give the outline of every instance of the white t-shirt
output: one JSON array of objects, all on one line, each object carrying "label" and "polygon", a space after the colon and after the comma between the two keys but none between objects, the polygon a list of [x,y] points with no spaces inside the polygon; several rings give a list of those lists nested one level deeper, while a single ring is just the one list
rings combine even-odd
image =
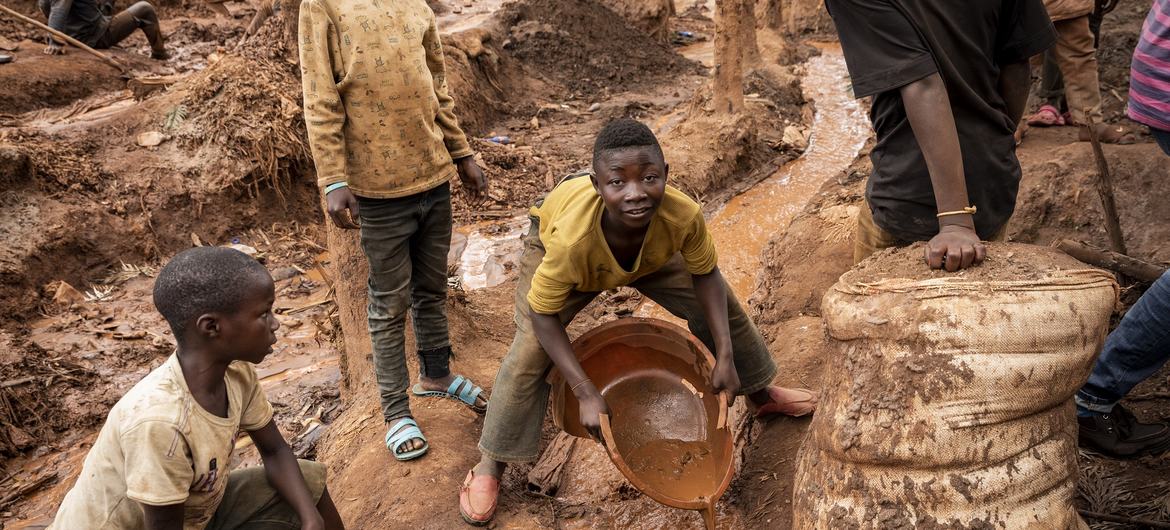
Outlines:
[{"label": "white t-shirt", "polygon": [[222,498],[227,482],[228,468],[235,441],[240,431],[258,430],[272,421],[272,409],[261,388],[252,364],[240,361],[232,363],[225,374],[228,397],[228,418],[219,417],[201,408],[188,388],[175,354],[135,385],[112,409],[85,461],[76,483],[64,499],[50,528],[60,530],[137,529],[145,527],[142,504],[161,506],[185,503],[184,530],[202,530],[213,516]]}]

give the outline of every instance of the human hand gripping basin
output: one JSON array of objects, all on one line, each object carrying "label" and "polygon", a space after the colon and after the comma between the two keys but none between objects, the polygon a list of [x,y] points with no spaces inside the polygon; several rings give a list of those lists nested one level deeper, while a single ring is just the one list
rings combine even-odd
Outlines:
[{"label": "human hand gripping basin", "polygon": [[[632,485],[657,502],[676,508],[705,511],[708,528],[714,527],[714,505],[728,487],[734,474],[733,433],[727,426],[728,405],[725,397],[712,391],[711,374],[715,361],[706,347],[685,329],[661,320],[646,318],[624,318],[594,328],[573,342],[573,349],[584,371],[597,387],[609,406],[612,417],[602,417],[602,431],[607,452],[615,465]],[[590,438],[579,419],[579,403],[555,367],[548,379],[552,387],[553,418],[556,425],[571,435]]]}]

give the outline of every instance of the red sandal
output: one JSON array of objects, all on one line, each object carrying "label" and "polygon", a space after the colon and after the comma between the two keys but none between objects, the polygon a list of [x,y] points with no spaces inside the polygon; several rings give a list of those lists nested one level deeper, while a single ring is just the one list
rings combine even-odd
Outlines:
[{"label": "red sandal", "polygon": [[[493,517],[497,506],[499,491],[499,479],[490,475],[474,476],[474,470],[470,470],[460,490],[460,514],[466,523],[476,526],[483,526],[489,523]],[[477,497],[473,502],[472,496]]]},{"label": "red sandal", "polygon": [[[768,391],[771,401],[757,408],[756,413],[757,418],[778,414],[794,417],[800,417],[810,414],[815,411],[819,400],[816,394],[809,390],[801,388],[793,389],[782,388],[775,386],[768,386]],[[798,399],[790,393],[799,393],[804,395]]]},{"label": "red sandal", "polygon": [[1051,105],[1046,104],[1040,107],[1037,112],[1027,117],[1026,122],[1028,126],[1043,127],[1061,126],[1066,125],[1067,121],[1060,113],[1058,109]]}]

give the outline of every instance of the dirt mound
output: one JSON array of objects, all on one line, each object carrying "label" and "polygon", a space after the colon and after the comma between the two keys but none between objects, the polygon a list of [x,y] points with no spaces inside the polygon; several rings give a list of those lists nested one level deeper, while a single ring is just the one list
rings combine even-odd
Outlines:
[{"label": "dirt mound", "polygon": [[457,218],[462,221],[505,218],[514,216],[532,206],[537,198],[552,188],[557,178],[548,163],[535,157],[531,146],[505,145],[473,138],[471,142],[473,148],[478,154],[477,161],[489,179],[489,189],[485,197],[478,200],[472,199],[460,189],[453,197],[453,209]]},{"label": "dirt mound", "polygon": [[[309,155],[303,116],[299,102],[300,82],[287,65],[265,59],[247,60],[237,57],[228,57],[210,68],[194,75],[177,87],[187,94],[165,115],[163,128],[171,127],[180,146],[198,153],[207,149],[213,150],[233,165],[250,164],[254,167],[245,183],[256,195],[261,187],[274,189],[282,199],[292,180],[302,174]],[[210,168],[213,175],[222,175],[222,181],[211,179],[206,186],[211,189],[227,186],[240,177],[238,172],[220,171]]]},{"label": "dirt mound", "polygon": [[[1085,142],[1061,142],[1062,138],[1038,138],[1033,134],[1020,157],[1026,168],[1021,185],[1015,213],[1009,223],[1010,239],[1038,244],[1047,244],[1062,238],[1083,240],[1101,248],[1109,248],[1100,198],[1096,191],[1096,163],[1089,144]],[[1170,264],[1170,210],[1163,201],[1170,188],[1170,158],[1165,157],[1153,143],[1125,146],[1106,146],[1105,153],[1111,169],[1121,225],[1129,252],[1133,257]]]},{"label": "dirt mound", "polygon": [[607,89],[624,90],[657,82],[665,78],[692,71],[698,66],[676,54],[665,42],[658,41],[629,26],[625,19],[595,0],[522,0],[504,7],[499,17],[511,32],[503,47],[542,76],[547,76],[564,85],[574,93],[587,96]]},{"label": "dirt mound", "polygon": [[15,61],[0,68],[0,122],[7,121],[24,112],[62,106],[91,95],[123,88],[126,84],[117,70],[93,56],[74,49],[64,56],[47,56],[42,53],[44,45],[38,42],[27,40],[19,43],[19,49],[14,52],[7,52],[15,57]]},{"label": "dirt mound", "polygon": [[[135,261],[156,257],[190,243],[193,232],[207,240],[219,240],[236,228],[294,217],[309,220],[317,215],[315,188],[305,170],[308,164],[297,82],[289,65],[273,61],[229,57],[139,104],[116,92],[112,98],[85,100],[83,113],[66,112],[22,122],[20,128],[8,129],[0,145],[7,154],[0,162],[29,169],[22,180],[6,190],[0,230],[12,244],[0,249],[0,289],[5,315],[19,315],[33,305],[36,289],[51,280],[65,280],[80,287],[120,260]],[[138,136],[145,134],[154,138],[144,147]]]},{"label": "dirt mound", "polygon": [[852,167],[835,179],[825,182],[815,196],[782,234],[771,240],[762,257],[764,267],[757,280],[756,289],[750,297],[749,305],[755,309],[757,326],[771,326],[798,315],[819,315],[821,299],[828,288],[853,265],[853,250],[857,211],[864,206],[865,181],[872,168],[866,153],[862,153]]},{"label": "dirt mound", "polygon": [[600,0],[603,4],[626,19],[630,25],[640,30],[654,40],[661,42],[670,42],[671,36],[670,18],[675,14],[674,0]]},{"label": "dirt mound", "polygon": [[667,160],[671,166],[672,184],[705,202],[721,204],[729,197],[750,187],[769,175],[773,171],[800,154],[804,146],[784,142],[784,125],[811,121],[811,112],[802,119],[795,118],[806,114],[799,79],[788,70],[777,66],[767,66],[749,72],[745,78],[747,112],[734,116],[722,115],[711,110],[711,92],[700,89],[680,114],[678,125],[659,135]]}]

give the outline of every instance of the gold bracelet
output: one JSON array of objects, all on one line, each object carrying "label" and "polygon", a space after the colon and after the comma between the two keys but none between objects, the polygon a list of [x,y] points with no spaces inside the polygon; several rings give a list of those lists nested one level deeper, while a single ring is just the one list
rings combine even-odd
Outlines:
[{"label": "gold bracelet", "polygon": [[591,380],[589,378],[585,378],[570,387],[571,392],[575,393],[577,389],[586,383],[591,383]]},{"label": "gold bracelet", "polygon": [[973,215],[977,212],[977,207],[973,205],[963,208],[962,210],[943,212],[938,213],[936,217],[940,218],[948,216],[960,215],[964,215],[968,214]]}]

